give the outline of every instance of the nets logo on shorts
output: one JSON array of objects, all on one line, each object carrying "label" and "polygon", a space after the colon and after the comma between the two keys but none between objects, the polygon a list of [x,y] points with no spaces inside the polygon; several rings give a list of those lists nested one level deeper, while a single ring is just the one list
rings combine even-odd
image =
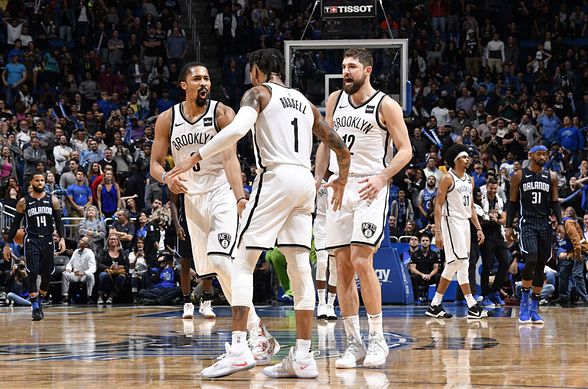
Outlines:
[{"label": "nets logo on shorts", "polygon": [[228,248],[232,239],[232,237],[230,234],[226,233],[219,233],[218,235],[218,239],[220,244],[224,249]]},{"label": "nets logo on shorts", "polygon": [[362,223],[361,227],[363,235],[367,238],[372,238],[377,228],[375,224],[367,222],[363,222],[365,223]]}]

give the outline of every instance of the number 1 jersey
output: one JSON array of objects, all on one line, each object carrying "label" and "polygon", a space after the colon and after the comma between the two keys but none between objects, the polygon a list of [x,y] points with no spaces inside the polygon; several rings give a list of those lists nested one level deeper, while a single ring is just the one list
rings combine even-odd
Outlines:
[{"label": "number 1 jersey", "polygon": [[[370,99],[359,106],[354,106],[349,95],[341,90],[333,114],[333,127],[349,148],[351,155],[350,174],[362,176],[369,176],[378,174],[388,165],[392,158],[392,142],[388,131],[379,118],[379,107],[386,94],[380,91],[376,92]],[[329,169],[338,175],[338,166],[335,153],[331,151]]]},{"label": "number 1 jersey", "polygon": [[[198,151],[203,145],[207,143],[218,133],[218,129],[216,121],[216,112],[219,103],[213,100],[209,100],[205,113],[194,122],[190,122],[184,113],[183,108],[183,103],[178,103],[171,108],[172,114],[170,133],[170,145],[173,157],[176,164]],[[223,167],[223,159],[222,152],[210,158],[200,162],[185,174],[187,181],[184,183],[188,189],[188,194],[195,194],[208,192],[222,185],[227,182]]]},{"label": "number 1 jersey", "polygon": [[312,153],[314,116],[310,102],[297,90],[274,83],[269,82],[263,84],[271,93],[270,101],[260,113],[252,131],[254,144],[254,150],[257,166],[262,169],[274,165],[282,164],[302,166],[310,170],[310,157]]}]

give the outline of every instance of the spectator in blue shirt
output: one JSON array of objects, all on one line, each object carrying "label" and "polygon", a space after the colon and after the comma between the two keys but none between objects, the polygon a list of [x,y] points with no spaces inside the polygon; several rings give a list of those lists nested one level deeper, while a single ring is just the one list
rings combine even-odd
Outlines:
[{"label": "spectator in blue shirt", "polygon": [[483,165],[480,161],[476,161],[474,164],[474,170],[472,174],[472,178],[474,183],[475,188],[479,188],[485,185],[486,183],[487,174],[486,173],[483,169]]},{"label": "spectator in blue shirt", "polygon": [[576,154],[576,151],[583,149],[585,143],[585,139],[583,135],[579,129],[572,124],[572,120],[569,116],[565,116],[563,120],[563,126],[559,130],[558,136],[560,145],[569,151],[574,155]]},{"label": "spectator in blue shirt", "polygon": [[92,194],[91,190],[88,185],[84,184],[85,178],[85,173],[81,170],[76,171],[76,183],[71,185],[67,189],[67,197],[69,201],[70,207],[69,212],[69,216],[74,217],[84,217],[84,208],[92,203]]},{"label": "spectator in blue shirt", "polygon": [[555,115],[552,107],[547,107],[545,113],[540,116],[538,120],[538,124],[542,127],[543,139],[548,147],[549,146],[558,139],[558,131],[561,126],[561,120]]},{"label": "spectator in blue shirt", "polygon": [[156,112],[157,114],[161,113],[165,111],[174,105],[176,103],[171,99],[169,97],[169,93],[167,90],[163,90],[162,93],[162,97],[157,100],[156,105]]},{"label": "spectator in blue shirt", "polygon": [[25,65],[19,62],[18,56],[13,54],[10,58],[10,62],[6,64],[4,70],[2,74],[2,80],[5,87],[5,100],[7,105],[11,106],[13,102],[15,96],[17,96],[19,85],[26,81],[27,77],[27,71]]}]

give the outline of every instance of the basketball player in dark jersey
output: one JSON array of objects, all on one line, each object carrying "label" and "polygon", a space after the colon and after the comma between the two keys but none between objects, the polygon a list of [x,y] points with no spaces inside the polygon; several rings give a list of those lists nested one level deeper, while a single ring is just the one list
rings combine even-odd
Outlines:
[{"label": "basketball player in dark jersey", "polygon": [[[19,200],[16,207],[16,214],[12,222],[8,237],[3,250],[3,256],[5,260],[10,260],[10,250],[9,246],[21,224],[22,219],[25,219],[25,227],[24,249],[27,267],[29,272],[28,283],[28,288],[32,306],[32,321],[38,321],[43,319],[42,303],[50,285],[50,278],[54,268],[54,253],[53,232],[55,228],[60,238],[59,245],[59,251],[65,251],[64,229],[58,198],[45,192],[45,178],[43,174],[37,173],[32,176],[30,183],[33,191]],[[37,275],[41,275],[40,291],[37,290]]]},{"label": "basketball player in dark jersey", "polygon": [[558,224],[558,233],[564,234],[561,212],[561,208],[558,198],[558,185],[555,173],[543,169],[549,152],[544,145],[537,145],[529,151],[529,167],[518,171],[512,175],[510,191],[510,200],[507,208],[506,233],[506,240],[513,242],[513,221],[517,207],[520,214],[520,248],[525,260],[525,266],[522,272],[522,295],[520,305],[519,322],[542,324],[543,320],[538,314],[538,307],[544,280],[544,268],[547,261],[551,256],[553,233],[550,223],[549,217],[553,212]]}]

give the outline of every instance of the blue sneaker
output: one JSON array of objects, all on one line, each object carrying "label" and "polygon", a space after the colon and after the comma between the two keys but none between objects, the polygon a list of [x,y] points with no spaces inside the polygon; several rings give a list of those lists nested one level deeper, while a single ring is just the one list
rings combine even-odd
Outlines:
[{"label": "blue sneaker", "polygon": [[531,299],[530,306],[530,314],[531,322],[534,324],[543,324],[544,322],[542,318],[538,315],[538,312],[539,300],[533,299]]},{"label": "blue sneaker", "polygon": [[496,305],[498,306],[502,306],[505,305],[505,301],[500,297],[500,293],[499,292],[495,292],[489,296],[490,300]]},{"label": "blue sneaker", "polygon": [[520,310],[519,319],[519,323],[527,324],[531,322],[530,303],[529,299],[530,291],[523,291],[521,294]]},{"label": "blue sneaker", "polygon": [[482,301],[479,303],[481,307],[487,309],[491,309],[495,308],[495,304],[487,297],[484,297]]}]

